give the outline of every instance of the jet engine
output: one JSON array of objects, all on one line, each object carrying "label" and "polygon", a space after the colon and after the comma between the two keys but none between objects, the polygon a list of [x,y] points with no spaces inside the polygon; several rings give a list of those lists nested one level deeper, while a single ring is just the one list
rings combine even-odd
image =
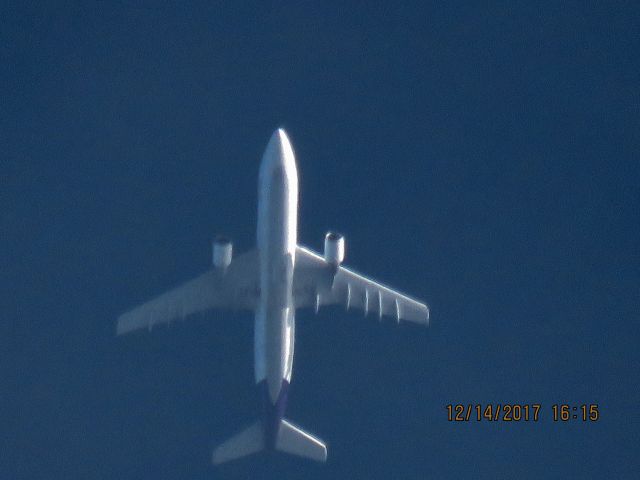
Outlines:
[{"label": "jet engine", "polygon": [[214,267],[224,271],[230,264],[232,260],[232,243],[229,238],[218,234],[213,240],[212,251],[212,262]]},{"label": "jet engine", "polygon": [[324,244],[324,259],[330,264],[337,267],[339,265],[343,262],[345,254],[345,244],[344,237],[338,233],[329,232],[325,235]]}]

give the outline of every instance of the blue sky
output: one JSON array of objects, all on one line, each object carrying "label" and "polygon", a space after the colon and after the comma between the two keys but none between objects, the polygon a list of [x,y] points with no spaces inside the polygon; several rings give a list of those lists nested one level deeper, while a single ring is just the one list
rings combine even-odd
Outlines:
[{"label": "blue sky", "polygon": [[[631,478],[638,470],[638,331],[639,231],[638,8],[629,2],[590,8],[578,2],[532,6],[527,2],[495,2],[488,6],[354,3],[336,8],[320,2],[162,3],[14,4],[0,8],[0,150],[2,154],[2,294],[5,314],[0,324],[4,344],[0,373],[4,442],[0,466],[7,478],[282,478],[497,478]],[[335,309],[298,313],[297,348],[288,416],[329,443],[329,462],[321,467],[286,457],[259,457],[215,470],[209,464],[211,448],[259,414],[252,373],[252,316],[211,314],[149,334],[115,338],[115,319],[121,312],[209,268],[210,239],[216,232],[231,235],[239,252],[255,243],[258,163],[270,134],[278,126],[286,127],[296,152],[300,177],[300,241],[319,250],[324,232],[333,228],[346,235],[347,264],[431,303],[431,329],[387,324]],[[541,421],[525,423],[447,422],[446,404],[541,403]],[[552,421],[551,405],[598,403],[602,417],[595,423]]]}]

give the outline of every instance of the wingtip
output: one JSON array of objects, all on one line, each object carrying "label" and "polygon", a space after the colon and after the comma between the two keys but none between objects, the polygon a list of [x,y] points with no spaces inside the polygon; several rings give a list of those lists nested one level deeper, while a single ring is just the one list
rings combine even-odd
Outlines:
[{"label": "wingtip", "polygon": [[328,456],[327,448],[326,445],[323,445],[324,448],[320,458],[317,460],[322,463],[326,463]]},{"label": "wingtip", "polygon": [[212,465],[214,465],[216,466],[221,464],[224,463],[218,450],[218,448],[215,448],[212,454]]},{"label": "wingtip", "polygon": [[116,336],[120,336],[121,335],[124,333],[124,330],[122,325],[120,321],[120,319],[118,319],[118,321],[116,323]]},{"label": "wingtip", "polygon": [[131,329],[127,327],[126,323],[124,320],[125,315],[122,315],[117,319],[116,324],[116,336],[124,335],[124,334],[128,333]]}]

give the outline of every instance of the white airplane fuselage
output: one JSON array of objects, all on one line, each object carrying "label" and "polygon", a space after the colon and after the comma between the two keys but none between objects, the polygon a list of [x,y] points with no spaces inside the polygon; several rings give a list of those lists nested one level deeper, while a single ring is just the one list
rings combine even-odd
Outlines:
[{"label": "white airplane fuselage", "polygon": [[294,349],[295,309],[292,298],[293,272],[297,239],[298,176],[293,150],[285,132],[279,128],[272,136],[261,161],[259,176],[258,197],[257,245],[260,262],[260,296],[255,318],[254,356],[256,382],[263,390],[265,405],[265,431],[272,442],[284,413],[288,385],[291,377]]}]

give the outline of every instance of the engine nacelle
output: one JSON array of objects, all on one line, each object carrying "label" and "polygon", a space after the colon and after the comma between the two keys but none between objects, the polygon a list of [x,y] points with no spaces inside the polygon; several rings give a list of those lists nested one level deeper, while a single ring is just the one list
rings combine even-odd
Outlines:
[{"label": "engine nacelle", "polygon": [[324,246],[324,258],[330,265],[337,266],[343,262],[345,254],[345,244],[344,237],[338,233],[329,232],[325,235]]},{"label": "engine nacelle", "polygon": [[230,264],[232,260],[232,243],[229,238],[221,235],[219,235],[214,238],[212,246],[212,262],[214,267],[224,271]]}]

